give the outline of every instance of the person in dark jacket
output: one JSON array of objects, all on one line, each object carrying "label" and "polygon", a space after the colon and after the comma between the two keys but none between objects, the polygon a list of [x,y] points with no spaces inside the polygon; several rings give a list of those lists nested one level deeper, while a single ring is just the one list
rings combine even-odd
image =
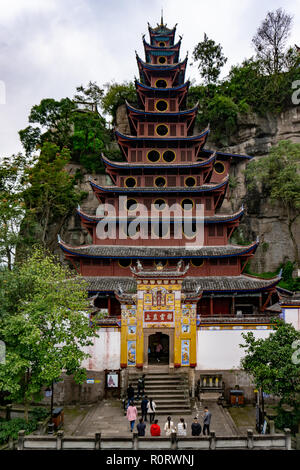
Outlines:
[{"label": "person in dark jacket", "polygon": [[207,435],[210,435],[210,430],[211,416],[212,416],[210,412],[207,407],[204,408],[203,423],[203,435],[206,435],[206,431],[207,431]]},{"label": "person in dark jacket", "polygon": [[145,433],[146,425],[143,420],[143,418],[140,418],[139,421],[138,425],[137,423],[138,436],[145,436]]},{"label": "person in dark jacket", "polygon": [[140,395],[142,395],[144,394],[145,382],[144,384],[145,380],[145,374],[143,374],[142,377],[139,378],[138,381],[137,385],[138,389],[137,395],[137,399],[139,399]]},{"label": "person in dark jacket", "polygon": [[131,401],[134,401],[134,389],[132,385],[133,384],[129,384],[129,387],[127,389],[127,396],[128,400],[127,407],[127,409]]},{"label": "person in dark jacket", "polygon": [[193,422],[191,426],[192,432],[192,436],[198,436],[202,433],[201,432],[202,429],[197,417],[195,417]]},{"label": "person in dark jacket", "polygon": [[143,396],[141,403],[141,415],[145,422],[147,422],[147,410],[148,400],[147,396]]}]

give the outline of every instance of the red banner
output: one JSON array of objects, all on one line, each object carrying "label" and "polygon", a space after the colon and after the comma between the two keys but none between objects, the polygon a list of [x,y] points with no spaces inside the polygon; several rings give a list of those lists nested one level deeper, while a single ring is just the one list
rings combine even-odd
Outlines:
[{"label": "red banner", "polygon": [[174,320],[174,312],[172,311],[148,311],[144,312],[144,319],[145,323],[150,322],[148,323],[162,322],[166,323],[175,321]]}]

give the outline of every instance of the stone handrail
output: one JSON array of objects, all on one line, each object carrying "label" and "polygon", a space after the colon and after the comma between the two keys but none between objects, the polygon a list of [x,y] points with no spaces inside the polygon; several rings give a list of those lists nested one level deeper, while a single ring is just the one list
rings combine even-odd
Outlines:
[{"label": "stone handrail", "polygon": [[291,450],[291,433],[290,429],[285,429],[284,434],[254,435],[252,430],[249,429],[246,436],[217,436],[212,430],[210,436],[192,437],[179,437],[173,432],[170,438],[164,437],[138,437],[137,433],[127,437],[116,437],[102,436],[101,433],[96,433],[94,437],[85,437],[64,436],[64,431],[58,431],[56,436],[37,436],[31,435],[25,436],[25,431],[19,431],[17,447],[17,450],[106,450],[120,449],[135,450],[151,450],[169,449],[176,450],[193,449],[197,450],[236,449],[278,449]]}]

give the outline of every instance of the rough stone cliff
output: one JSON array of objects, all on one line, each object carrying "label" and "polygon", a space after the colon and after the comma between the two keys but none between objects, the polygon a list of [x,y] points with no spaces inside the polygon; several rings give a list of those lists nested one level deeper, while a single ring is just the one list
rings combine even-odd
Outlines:
[{"label": "rough stone cliff", "polygon": [[[279,205],[271,205],[263,193],[249,194],[245,184],[244,172],[246,163],[232,164],[230,173],[234,178],[235,188],[228,191],[221,211],[229,213],[237,209],[244,203],[246,212],[239,229],[239,236],[245,241],[254,241],[258,235],[260,239],[260,245],[254,258],[251,262],[251,270],[257,272],[274,271],[280,263],[289,260],[293,260],[293,246],[288,232],[286,215],[283,207]],[[291,140],[300,144],[300,106],[295,106],[278,115],[267,114],[263,117],[252,114],[243,115],[238,117],[238,131],[230,137],[229,146],[221,148],[217,147],[213,140],[213,128],[206,146],[208,148],[251,155],[257,158],[262,158],[267,155],[270,148],[281,140]],[[63,239],[74,246],[91,242],[88,232],[80,227],[80,218],[74,214],[69,218],[60,231]],[[80,206],[86,213],[94,213],[97,207],[97,201],[89,184],[90,177],[101,183],[108,182],[107,177],[103,175],[90,175],[81,168],[84,175],[80,187],[89,194]],[[117,115],[117,127],[124,133],[130,133],[125,106],[120,106]],[[300,244],[300,219],[294,229],[296,239]],[[69,171],[73,174],[80,165],[69,165]],[[55,251],[60,251],[56,246]],[[56,231],[55,226],[51,230]]]}]

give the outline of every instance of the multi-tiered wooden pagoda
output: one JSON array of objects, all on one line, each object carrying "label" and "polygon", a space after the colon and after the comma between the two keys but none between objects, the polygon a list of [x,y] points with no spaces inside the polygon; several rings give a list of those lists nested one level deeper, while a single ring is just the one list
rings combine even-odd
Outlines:
[{"label": "multi-tiered wooden pagoda", "polygon": [[[165,342],[170,366],[196,366],[196,328],[235,328],[241,325],[268,325],[264,311],[276,298],[275,287],[280,278],[265,280],[243,274],[247,262],[254,254],[258,245],[256,240],[248,246],[233,245],[230,240],[244,213],[243,206],[236,213],[224,214],[221,208],[227,189],[231,162],[245,161],[252,157],[208,150],[205,146],[209,128],[200,133],[194,131],[198,106],[186,110],[189,82],[185,80],[187,57],[182,62],[179,57],[181,40],[174,44],[176,26],[171,30],[162,22],[155,29],[149,26],[150,44],[144,38],[145,60],[137,56],[139,75],[136,85],[139,104],[137,108],[126,102],[128,118],[131,132],[128,136],[116,130],[115,135],[124,159],[118,163],[101,156],[112,185],[103,185],[91,180],[91,187],[100,203],[97,215],[86,214],[79,208],[78,213],[92,240],[90,245],[72,247],[60,240],[60,245],[65,255],[88,282],[90,294],[95,297],[95,306],[107,309],[108,315],[103,324],[121,327],[121,367],[129,365],[140,367],[147,365],[152,351],[152,342]],[[178,219],[174,214],[168,227],[163,224],[165,214],[174,203],[179,204],[184,214],[192,219],[192,227],[196,227],[197,218],[196,207],[201,204],[204,208],[204,246],[189,246],[197,235],[195,231],[177,237]],[[101,209],[105,203],[114,206],[116,227],[113,238],[99,238],[97,227],[103,216]],[[152,223],[141,220],[133,233],[129,231],[129,226],[139,213],[141,205],[152,212]]]}]

